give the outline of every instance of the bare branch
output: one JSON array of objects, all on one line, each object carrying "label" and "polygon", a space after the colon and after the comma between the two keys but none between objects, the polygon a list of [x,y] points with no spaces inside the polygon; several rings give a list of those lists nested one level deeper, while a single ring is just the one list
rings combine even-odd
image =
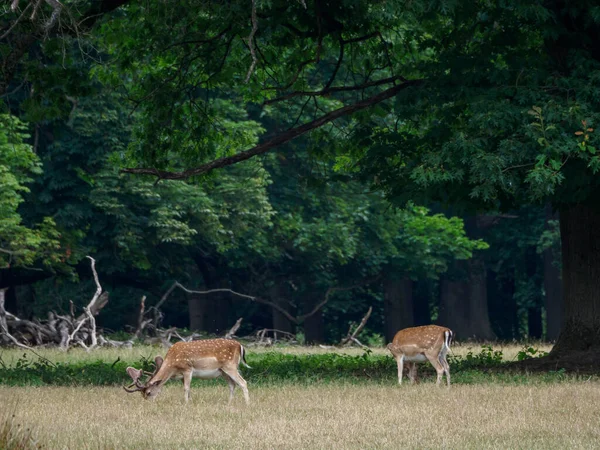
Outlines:
[{"label": "bare branch", "polygon": [[352,324],[349,329],[346,337],[340,342],[339,346],[343,346],[350,342],[357,342],[356,336],[360,333],[366,324],[372,312],[372,307],[369,308],[366,314],[362,319],[360,323],[352,333]]},{"label": "bare branch", "polygon": [[229,338],[227,339],[233,338],[233,337],[240,327],[242,322],[243,318],[240,317],[229,331],[226,333],[225,338]]},{"label": "bare branch", "polygon": [[256,11],[256,0],[252,0],[252,9],[251,13],[252,29],[249,36],[247,40],[250,51],[252,58],[252,63],[249,69],[246,77],[245,81],[247,84],[256,66],[258,61],[254,45],[254,37],[258,28],[257,16]]},{"label": "bare branch", "polygon": [[69,344],[74,338],[86,321],[89,321],[91,328],[91,347],[87,348],[81,340],[78,343],[88,350],[90,350],[97,346],[96,324],[94,316],[99,310],[103,306],[107,303],[107,297],[105,294],[101,300],[102,289],[95,266],[95,259],[90,256],[86,256],[91,262],[91,266],[97,289],[91,301],[84,309],[85,316],[80,318],[74,330],[63,347],[68,348]]},{"label": "bare branch", "polygon": [[326,304],[329,300],[330,295],[336,292],[353,290],[354,289],[365,286],[374,282],[380,279],[382,277],[378,274],[377,276],[363,281],[354,285],[346,287],[335,287],[329,288],[326,292],[324,300],[315,306],[309,313],[302,315],[297,318],[299,322],[303,321],[308,318],[315,314]]},{"label": "bare branch", "polygon": [[[4,39],[8,36],[21,20],[24,16],[26,12],[29,8],[31,6],[30,2],[23,10],[19,16],[2,36],[0,36],[0,40]],[[18,0],[14,0],[16,1],[14,2],[18,4]]]},{"label": "bare branch", "polygon": [[[394,76],[357,85],[333,87],[326,87],[318,91],[294,91],[276,98],[264,101],[264,105],[272,104],[300,96],[318,97],[326,96],[338,92],[346,92],[364,90],[369,88],[392,83],[399,81],[408,82],[403,76]],[[332,77],[329,81],[333,81]]]},{"label": "bare branch", "polygon": [[339,118],[364,109],[388,99],[405,89],[409,87],[421,85],[425,80],[410,80],[389,88],[381,92],[354,104],[345,106],[330,112],[310,122],[286,131],[250,149],[231,156],[220,158],[194,168],[178,172],[165,171],[152,168],[122,168],[121,173],[143,174],[155,176],[161,179],[182,180],[207,173],[213,170],[235,164],[249,159],[255,156],[266,153],[272,149],[312,130],[320,127]]}]

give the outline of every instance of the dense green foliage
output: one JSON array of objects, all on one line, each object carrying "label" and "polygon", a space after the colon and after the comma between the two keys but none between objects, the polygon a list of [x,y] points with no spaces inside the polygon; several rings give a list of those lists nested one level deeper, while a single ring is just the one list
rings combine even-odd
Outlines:
[{"label": "dense green foliage", "polygon": [[30,266],[37,262],[49,266],[58,263],[61,253],[59,241],[59,235],[55,228],[55,221],[50,217],[44,217],[30,228],[24,223],[17,209],[24,200],[23,195],[29,191],[27,184],[31,182],[34,176],[41,174],[41,165],[38,158],[26,141],[29,137],[27,133],[27,126],[13,116],[1,113],[0,118],[0,267],[7,268],[14,266]]},{"label": "dense green foliage", "polygon": [[[578,212],[593,230],[599,184],[598,121],[600,10],[591,0],[574,5],[559,0],[510,3],[439,1],[233,1],[226,4],[183,0],[173,2],[71,1],[60,12],[49,3],[20,0],[0,20],[1,93],[7,118],[6,139],[27,159],[9,164],[7,218],[0,226],[1,261],[21,255],[21,265],[40,270],[47,281],[21,290],[13,301],[20,312],[42,314],[51,307],[65,312],[72,297],[79,306],[87,299],[89,272],[83,256],[93,254],[111,301],[100,325],[120,329],[131,322],[141,294],[155,302],[175,279],[193,288],[230,288],[277,304],[297,320],[277,322],[294,335],[296,326],[311,328],[309,340],[338,340],[370,305],[376,308],[368,332],[380,334],[391,303],[399,304],[398,280],[415,280],[414,316],[405,323],[434,321],[444,307],[441,291],[463,299],[470,296],[443,283],[461,281],[479,287],[476,301],[452,306],[470,321],[488,321],[499,338],[542,337],[544,309],[552,264],[558,264],[558,219],[547,211]],[[239,316],[245,316],[244,331],[275,327],[272,309],[222,296],[206,298],[178,293],[165,306],[165,322],[220,333]],[[598,326],[595,264],[566,251],[566,299],[569,329],[585,329],[586,339],[574,336],[584,350],[600,339],[591,339]],[[32,280],[0,268],[3,285],[30,285]],[[489,304],[490,317],[469,317],[476,302]],[[302,318],[325,298],[328,304],[308,322]],[[147,178],[119,173],[121,168],[151,176]],[[562,240],[568,243],[573,233],[562,226]],[[586,311],[577,310],[586,298],[592,298]],[[583,279],[570,283],[571,275],[584,273]],[[60,262],[62,276],[53,276]]]}]

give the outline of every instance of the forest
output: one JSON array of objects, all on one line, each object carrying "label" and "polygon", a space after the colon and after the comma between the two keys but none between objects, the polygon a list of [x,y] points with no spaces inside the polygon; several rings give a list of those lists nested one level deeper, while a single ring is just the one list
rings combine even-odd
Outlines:
[{"label": "forest", "polygon": [[[594,41],[594,8],[564,12],[565,23],[555,22],[553,9],[537,3],[519,8],[474,5],[344,2],[288,2],[215,4],[110,1],[61,3],[13,1],[4,15],[1,137],[2,199],[0,283],[6,290],[6,309],[20,317],[44,317],[50,310],[64,313],[86,305],[95,286],[86,255],[92,255],[110,299],[97,323],[112,332],[134,330],[141,298],[154,305],[175,281],[192,290],[226,289],[262,300],[262,304],[225,291],[193,295],[177,289],[163,306],[162,325],[221,334],[242,316],[245,334],[264,328],[298,335],[308,343],[335,342],[373,306],[373,314],[363,335],[388,341],[399,328],[436,322],[451,327],[460,339],[495,340],[556,339],[569,349],[586,350],[597,345],[597,305],[595,262],[594,201],[599,163],[594,128],[598,54]],[[586,265],[588,274],[571,265]]]},{"label": "forest", "polygon": [[[0,448],[38,448],[34,433],[51,448],[370,448],[397,448],[401,423],[405,445],[416,448],[587,448],[597,441],[597,410],[600,363],[600,230],[600,6],[595,1],[533,0],[528,2],[435,0],[4,0],[0,17],[0,405]],[[231,388],[229,409],[225,409],[223,385],[193,380],[191,414],[182,414],[181,387],[171,383],[159,401],[147,402],[120,389],[131,376],[137,393],[142,374],[157,376],[174,342],[223,337],[250,367],[221,373]],[[434,391],[432,366],[421,363],[423,384],[397,386],[394,337],[400,329],[432,324],[445,326],[441,360],[454,373],[452,389]],[[248,382],[250,406],[233,397],[237,381],[243,375]],[[185,401],[189,400],[192,372],[184,379]],[[431,403],[447,405],[443,411],[426,407]],[[457,350],[444,361],[451,342]],[[418,377],[408,366],[411,384]]]}]

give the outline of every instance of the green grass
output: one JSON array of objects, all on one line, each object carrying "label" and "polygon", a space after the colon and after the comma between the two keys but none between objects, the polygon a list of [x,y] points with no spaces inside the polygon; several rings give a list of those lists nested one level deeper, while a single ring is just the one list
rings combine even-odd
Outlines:
[{"label": "green grass", "polygon": [[[242,374],[249,384],[258,385],[280,383],[292,383],[306,385],[317,383],[381,383],[388,384],[396,382],[397,372],[395,361],[389,356],[379,352],[329,353],[287,353],[276,350],[248,353],[247,360],[252,369],[241,368]],[[160,353],[160,349],[146,348],[142,351],[148,356],[140,356],[140,352],[123,352],[111,362],[101,359],[92,360],[89,354],[74,353],[71,360],[66,359],[56,362],[25,352],[20,352],[19,357],[0,363],[0,384],[12,386],[109,386],[123,384],[129,381],[125,369],[129,365],[151,371],[151,354]],[[504,383],[521,384],[559,382],[582,379],[576,376],[565,374],[563,370],[534,374],[526,374],[505,370],[506,364],[502,352],[489,346],[482,346],[477,353],[471,351],[449,357],[453,384]],[[435,379],[435,374],[430,364],[420,364],[419,376],[422,380]],[[206,381],[194,380],[195,385]]]}]

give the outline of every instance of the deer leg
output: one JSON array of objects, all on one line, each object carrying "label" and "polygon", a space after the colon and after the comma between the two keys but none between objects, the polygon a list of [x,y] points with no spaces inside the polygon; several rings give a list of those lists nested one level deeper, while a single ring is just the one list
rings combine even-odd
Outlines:
[{"label": "deer leg", "polygon": [[396,358],[398,370],[398,382],[400,385],[402,384],[403,370],[404,355],[396,355]]},{"label": "deer leg", "polygon": [[449,365],[446,359],[446,355],[443,353],[441,353],[439,359],[439,360],[443,367],[446,375],[447,385],[448,386],[450,386],[450,374]]},{"label": "deer leg", "polygon": [[222,371],[223,376],[226,380],[228,384],[229,388],[230,396],[229,394],[229,399],[228,403],[230,404],[233,399],[234,395],[234,392],[236,385],[235,381],[228,375],[224,372]]},{"label": "deer leg", "polygon": [[190,386],[193,373],[190,369],[190,371],[184,372],[183,374],[184,394],[186,403],[190,400]]},{"label": "deer leg", "polygon": [[409,378],[411,382],[411,384],[414,384],[416,382],[417,368],[417,364],[414,362],[410,362],[412,363],[408,363],[409,372],[408,373]]},{"label": "deer leg", "polygon": [[444,367],[438,359],[437,356],[435,357],[426,354],[427,359],[428,359],[435,369],[437,373],[437,380],[436,385],[440,385],[441,381],[442,378],[445,371]]},{"label": "deer leg", "polygon": [[233,369],[229,368],[222,368],[221,371],[227,375],[236,384],[240,387],[243,393],[246,404],[249,404],[249,396],[246,382],[240,374],[237,368]]}]

